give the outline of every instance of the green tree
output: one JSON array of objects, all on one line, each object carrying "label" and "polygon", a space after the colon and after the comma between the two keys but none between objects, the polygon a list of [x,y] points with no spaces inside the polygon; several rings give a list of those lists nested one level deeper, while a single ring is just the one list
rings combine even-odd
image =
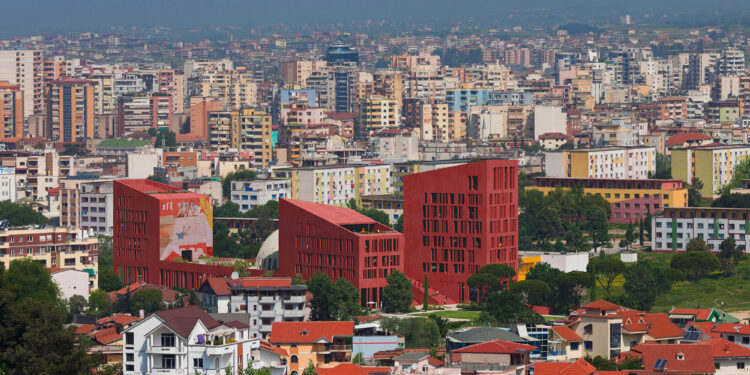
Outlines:
[{"label": "green tree", "polygon": [[584,233],[581,228],[581,224],[577,223],[570,223],[567,230],[565,231],[564,238],[567,248],[575,252],[585,252],[590,251],[591,247],[590,243],[586,239]]},{"label": "green tree", "polygon": [[115,291],[121,289],[123,285],[118,276],[114,274],[111,268],[100,268],[99,277],[99,288],[106,292],[110,292]]},{"label": "green tree", "polygon": [[413,299],[413,295],[411,289],[411,283],[404,273],[397,271],[393,271],[387,278],[387,284],[383,291],[382,306],[384,311],[389,313],[398,312],[408,312]]},{"label": "green tree", "polygon": [[693,177],[690,184],[688,184],[688,205],[691,207],[695,207],[699,206],[702,199],[701,191],[704,186],[703,182],[697,177]]},{"label": "green tree", "polygon": [[516,273],[514,269],[508,265],[503,263],[491,263],[481,267],[478,272],[485,274],[489,274],[495,277],[502,283],[506,285],[511,284],[513,277],[515,277]]},{"label": "green tree", "polygon": [[606,257],[602,258],[591,258],[587,266],[587,271],[592,275],[594,279],[605,291],[610,298],[613,284],[617,277],[625,271],[625,265],[619,258],[613,257]]},{"label": "green tree", "polygon": [[682,271],[690,280],[697,280],[706,276],[720,268],[720,263],[717,257],[709,251],[689,251],[687,252],[674,254],[670,262],[671,267]]},{"label": "green tree", "polygon": [[318,373],[312,361],[313,360],[310,360],[307,367],[303,370],[303,374],[301,375],[318,375]]},{"label": "green tree", "polygon": [[656,179],[672,179],[671,170],[671,160],[670,156],[665,154],[657,153],[655,160],[655,172],[649,172],[649,178]]},{"label": "green tree", "polygon": [[365,366],[366,364],[364,357],[362,352],[358,352],[352,359],[352,363],[362,366]]},{"label": "green tree", "polygon": [[705,241],[701,238],[693,238],[688,242],[686,246],[686,252],[701,251],[710,251],[709,247],[708,246]]},{"label": "green tree", "polygon": [[742,179],[750,179],[750,159],[744,159],[735,165],[734,169],[732,173],[732,179],[729,184],[724,186],[721,191],[723,195],[728,194],[730,189],[735,188],[740,188]]},{"label": "green tree", "polygon": [[721,268],[725,275],[731,275],[736,267],[744,257],[744,252],[736,246],[735,240],[731,238],[727,238],[720,243],[720,251],[718,257],[720,261]]},{"label": "green tree", "polygon": [[8,220],[8,226],[44,225],[48,223],[48,220],[45,216],[28,205],[23,205],[11,202],[7,200],[5,201],[0,201],[0,221]]},{"label": "green tree", "polygon": [[78,314],[82,314],[86,310],[88,303],[86,300],[86,298],[80,295],[73,295],[68,299],[67,303],[68,311],[69,315],[73,316]]},{"label": "green tree", "polygon": [[271,375],[270,369],[266,368],[255,369],[251,366],[247,366],[249,367],[244,368],[242,372],[242,375]]},{"label": "green tree", "polygon": [[241,217],[243,216],[239,209],[239,205],[238,204],[228,200],[221,205],[214,208],[213,215],[214,213],[214,217]]},{"label": "green tree", "polygon": [[576,307],[580,306],[582,297],[587,289],[593,286],[593,282],[591,277],[587,272],[575,271],[567,272],[559,279],[558,292],[555,297],[553,307],[559,312],[567,312]]},{"label": "green tree", "polygon": [[424,279],[423,290],[424,288],[423,295],[423,310],[427,312],[429,305],[429,284],[427,275],[425,275]]},{"label": "green tree", "polygon": [[222,180],[222,192],[224,197],[231,197],[231,185],[232,181],[238,180],[242,181],[247,180],[254,180],[258,177],[255,171],[248,169],[240,169],[226,175]]},{"label": "green tree", "polygon": [[382,211],[373,208],[365,209],[358,212],[386,226],[390,226],[390,222],[388,214]]},{"label": "green tree", "polygon": [[63,144],[64,149],[61,155],[72,156],[82,156],[88,153],[85,143],[70,142]]},{"label": "green tree", "polygon": [[136,316],[141,309],[147,314],[163,309],[163,298],[162,291],[158,289],[142,289],[132,294],[131,300],[130,313]]},{"label": "green tree", "polygon": [[437,324],[434,320],[422,317],[402,319],[396,318],[386,318],[382,320],[382,325],[384,329],[404,336],[406,347],[434,347],[440,345],[441,337],[439,328]]},{"label": "green tree", "polygon": [[109,364],[106,364],[97,369],[96,374],[99,375],[122,375],[123,372],[122,363],[113,363]]},{"label": "green tree", "polygon": [[487,298],[485,305],[485,313],[494,321],[501,324],[507,324],[519,322],[532,323],[541,323],[545,320],[536,313],[530,312],[519,295],[507,290],[502,290],[491,293]]},{"label": "green tree", "polygon": [[500,286],[498,278],[490,274],[481,272],[470,276],[467,280],[467,284],[472,288],[476,289],[477,293],[477,303],[484,303],[486,295],[493,291],[500,289]]},{"label": "green tree", "polygon": [[609,246],[610,240],[608,221],[610,217],[610,204],[599,195],[593,195],[586,198],[588,202],[584,209],[584,213],[586,225],[586,229],[589,233],[592,243],[592,247],[596,250],[601,247]]},{"label": "green tree", "polygon": [[660,290],[659,279],[656,268],[655,270],[648,261],[641,261],[629,267],[625,273],[625,279],[624,288],[628,297],[627,301],[631,301],[631,307],[640,310],[646,311],[650,310],[653,305]]},{"label": "green tree", "polygon": [[712,207],[735,208],[750,208],[750,194],[732,193],[724,193],[716,200],[712,202]]},{"label": "green tree", "polygon": [[349,282],[345,279],[341,278],[335,283],[325,274],[318,272],[307,281],[307,288],[313,295],[311,302],[311,319],[317,321],[348,320],[351,316],[361,314],[361,309],[359,305],[359,294],[356,288]]},{"label": "green tree", "polygon": [[510,286],[510,291],[519,296],[527,304],[534,306],[546,306],[548,302],[551,289],[546,283],[540,280],[522,280]]},{"label": "green tree", "polygon": [[91,292],[89,298],[89,314],[96,316],[101,316],[109,314],[109,297],[107,293],[100,289],[98,289]]},{"label": "green tree", "polygon": [[403,234],[403,228],[404,222],[403,224],[404,218],[403,220],[404,215],[402,213],[398,218],[396,222],[393,227],[393,229],[399,232],[402,232]]},{"label": "green tree", "polygon": [[56,303],[58,296],[58,290],[57,286],[52,279],[50,273],[44,268],[40,262],[35,261],[30,258],[24,258],[11,261],[10,265],[4,276],[8,287],[14,288],[18,299],[31,299]]},{"label": "green tree", "polygon": [[633,225],[632,221],[630,221],[626,229],[626,232],[621,240],[620,239],[619,246],[621,247],[625,247],[628,252],[630,249],[630,245],[637,240],[637,234]]}]

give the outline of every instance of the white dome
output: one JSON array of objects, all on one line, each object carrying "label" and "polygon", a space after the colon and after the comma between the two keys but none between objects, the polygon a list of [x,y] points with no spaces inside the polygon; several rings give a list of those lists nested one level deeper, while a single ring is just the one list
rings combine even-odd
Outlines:
[{"label": "white dome", "polygon": [[256,267],[265,270],[277,270],[278,268],[279,235],[279,231],[275,229],[265,240],[262,244],[256,257]]}]

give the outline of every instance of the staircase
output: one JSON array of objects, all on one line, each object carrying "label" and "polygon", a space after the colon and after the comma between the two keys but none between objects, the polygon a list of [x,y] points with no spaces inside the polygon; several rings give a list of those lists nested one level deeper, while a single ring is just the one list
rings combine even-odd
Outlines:
[{"label": "staircase", "polygon": [[[434,305],[457,304],[458,302],[442,294],[438,293],[438,291],[432,288],[428,287],[428,305]],[[424,293],[424,288],[423,284],[415,280],[411,279],[411,281],[413,298],[412,305],[419,306],[423,305]]]}]

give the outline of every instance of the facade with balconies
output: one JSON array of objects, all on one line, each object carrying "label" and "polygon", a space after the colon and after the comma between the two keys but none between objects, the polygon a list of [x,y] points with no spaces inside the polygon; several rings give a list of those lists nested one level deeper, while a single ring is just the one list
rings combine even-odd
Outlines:
[{"label": "facade with balconies", "polygon": [[352,356],[352,345],[354,326],[353,321],[317,321],[313,322],[274,322],[272,331],[269,341],[274,345],[288,352],[289,356],[289,375],[301,375],[303,371],[310,363],[317,368],[330,368],[345,362],[351,362]]},{"label": "facade with balconies", "polygon": [[286,353],[261,343],[259,339],[250,339],[248,326],[238,321],[225,322],[214,318],[195,305],[181,308],[157,312],[127,329],[123,333],[123,373],[127,375],[174,375],[181,374],[190,375],[197,374],[206,375],[241,374],[245,367],[281,369],[285,370],[286,362]]},{"label": "facade with balconies", "polygon": [[307,287],[303,285],[293,284],[291,278],[245,277],[236,279],[222,278],[211,278],[205,281],[198,290],[202,304],[209,313],[213,313],[219,316],[231,315],[233,319],[238,318],[249,326],[250,338],[266,338],[271,333],[272,323],[277,322],[288,322],[303,321],[307,313],[305,306]]}]

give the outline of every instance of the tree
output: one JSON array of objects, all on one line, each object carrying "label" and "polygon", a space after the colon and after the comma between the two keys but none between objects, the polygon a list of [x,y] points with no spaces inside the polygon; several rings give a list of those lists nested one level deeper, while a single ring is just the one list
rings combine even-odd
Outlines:
[{"label": "tree", "polygon": [[702,238],[693,238],[688,242],[686,246],[686,250],[687,252],[698,251],[710,251],[709,247],[708,246]]},{"label": "tree", "polygon": [[48,223],[48,220],[45,216],[28,205],[23,205],[11,202],[7,200],[5,201],[0,201],[0,221],[8,220],[8,226],[44,225]]},{"label": "tree", "polygon": [[222,180],[222,192],[224,197],[231,197],[231,185],[232,181],[239,180],[243,181],[246,180],[253,180],[257,178],[257,174],[253,171],[248,169],[240,169],[226,175]]},{"label": "tree", "polygon": [[743,251],[736,246],[735,240],[731,238],[727,238],[720,243],[720,251],[718,256],[721,266],[721,268],[725,275],[729,275],[733,273],[735,268],[740,262],[743,259],[744,255]]},{"label": "tree", "polygon": [[158,129],[156,136],[155,147],[159,148],[160,147],[176,147],[176,134],[168,129]]},{"label": "tree", "polygon": [[382,211],[372,208],[371,208],[358,211],[362,214],[386,226],[390,226],[390,222],[388,214]]},{"label": "tree", "polygon": [[693,207],[699,206],[702,198],[701,190],[703,189],[704,185],[702,181],[697,177],[693,177],[690,184],[688,184],[688,206]]},{"label": "tree", "polygon": [[716,200],[712,202],[712,207],[735,208],[750,208],[750,194],[730,193],[726,193],[728,194],[723,194]]},{"label": "tree", "polygon": [[565,231],[564,238],[566,245],[566,247],[574,252],[585,252],[591,250],[591,244],[587,241],[583,231],[581,230],[582,225],[578,223],[570,223],[567,230]]},{"label": "tree", "polygon": [[89,314],[96,316],[101,316],[109,314],[109,297],[107,293],[101,289],[97,289],[90,293],[89,300]]},{"label": "tree", "polygon": [[510,286],[510,291],[522,298],[525,303],[534,306],[546,306],[551,289],[546,283],[540,280],[522,280]]},{"label": "tree", "polygon": [[142,289],[132,294],[131,300],[130,313],[136,316],[141,309],[147,314],[163,309],[163,298],[162,291],[158,289]]},{"label": "tree", "polygon": [[624,237],[620,240],[619,245],[621,247],[625,247],[628,252],[630,249],[630,245],[636,241],[637,239],[637,235],[634,228],[632,221],[628,224]]},{"label": "tree", "polygon": [[520,296],[508,290],[502,290],[491,293],[487,298],[485,306],[485,310],[491,319],[501,324],[507,324],[519,322],[532,323],[541,323],[545,320],[536,313],[530,313]]},{"label": "tree", "polygon": [[214,217],[241,217],[243,216],[239,209],[239,205],[238,204],[228,200],[221,205],[214,208],[213,215],[214,213]]},{"label": "tree", "polygon": [[513,278],[516,274],[515,270],[507,264],[503,263],[492,263],[481,267],[478,272],[480,273],[489,274],[495,277],[502,282],[505,281],[506,285],[511,283]]},{"label": "tree", "polygon": [[592,278],[587,272],[577,271],[572,271],[564,274],[559,281],[558,292],[553,307],[556,307],[557,311],[566,312],[570,311],[572,308],[580,306],[581,300],[587,288],[593,287]]},{"label": "tree", "polygon": [[63,144],[64,150],[60,155],[73,156],[80,155],[80,156],[84,155],[88,153],[85,143],[70,142]]},{"label": "tree", "polygon": [[248,366],[243,369],[242,374],[243,375],[271,375],[270,369],[266,368],[255,369],[251,366]]},{"label": "tree", "polygon": [[365,366],[366,364],[364,357],[362,352],[358,352],[352,359],[351,363],[356,364],[361,366]]},{"label": "tree", "polygon": [[690,251],[683,253],[678,253],[673,255],[670,263],[671,267],[682,271],[690,280],[697,280],[707,276],[712,272],[720,268],[720,263],[717,257],[709,251]]},{"label": "tree", "polygon": [[40,263],[29,258],[12,260],[10,265],[4,276],[8,287],[14,288],[18,299],[32,299],[40,301],[47,301],[53,303],[57,303],[58,292],[58,288],[52,279],[50,274]]},{"label": "tree", "polygon": [[655,160],[655,172],[649,172],[649,178],[656,179],[671,179],[671,160],[670,156],[665,154],[657,153]]},{"label": "tree", "polygon": [[476,289],[477,293],[477,303],[484,303],[485,297],[487,294],[500,288],[500,286],[498,278],[490,274],[481,272],[470,276],[467,280],[467,284],[472,288]]},{"label": "tree", "polygon": [[164,175],[158,175],[155,174],[148,176],[147,179],[153,181],[164,184],[168,184],[170,183],[168,178]]},{"label": "tree", "polygon": [[584,213],[586,225],[586,229],[588,230],[594,250],[601,247],[609,246],[610,237],[608,223],[611,208],[608,202],[598,195],[594,195],[585,198],[589,201],[584,209]]},{"label": "tree", "polygon": [[68,311],[71,316],[83,313],[86,310],[88,303],[86,300],[86,298],[80,295],[73,295],[67,300]]},{"label": "tree", "polygon": [[99,276],[99,288],[106,292],[110,292],[115,291],[121,289],[123,285],[118,276],[114,274],[111,268],[104,268],[100,269]]},{"label": "tree", "polygon": [[335,283],[325,274],[318,272],[307,282],[307,288],[313,295],[311,302],[311,319],[318,321],[347,320],[352,316],[360,313],[361,309],[359,305],[359,294],[356,288],[349,282],[345,279],[341,278]]},{"label": "tree", "polygon": [[427,275],[425,275],[423,289],[424,289],[423,294],[423,310],[427,312],[429,305],[429,283]]},{"label": "tree", "polygon": [[393,227],[393,229],[399,232],[402,232],[403,234],[403,228],[404,222],[403,224],[404,219],[404,215],[402,213],[398,218],[396,222]]},{"label": "tree", "polygon": [[644,229],[644,221],[642,218],[639,222],[639,230],[638,237],[640,246],[643,246],[644,244],[644,234],[645,230]]},{"label": "tree", "polygon": [[411,282],[405,275],[405,274],[399,271],[393,271],[387,278],[387,284],[383,291],[382,302],[383,311],[390,313],[397,312],[408,312],[413,299],[413,295],[411,291]]},{"label": "tree", "polygon": [[750,179],[750,159],[744,159],[735,165],[734,169],[732,173],[732,179],[729,184],[725,185],[722,189],[722,195],[728,194],[730,189],[740,187],[742,179]]},{"label": "tree", "polygon": [[409,318],[405,319],[391,318],[383,319],[381,323],[384,329],[404,336],[406,347],[434,347],[439,345],[442,337],[437,324],[434,320],[421,317],[416,318]]},{"label": "tree", "polygon": [[593,276],[595,281],[604,289],[609,298],[611,295],[611,289],[614,282],[618,276],[624,272],[625,268],[625,264],[619,258],[613,257],[605,257],[603,258],[591,258],[587,266],[587,271]]},{"label": "tree", "polygon": [[629,267],[625,273],[625,278],[624,289],[628,296],[627,301],[631,301],[632,305],[628,306],[636,309],[646,311],[650,310],[653,305],[660,290],[659,281],[657,275],[657,270],[652,267],[648,261],[641,261]]},{"label": "tree", "polygon": [[318,375],[318,373],[312,361],[313,360],[310,360],[307,367],[304,370],[302,375]]}]

